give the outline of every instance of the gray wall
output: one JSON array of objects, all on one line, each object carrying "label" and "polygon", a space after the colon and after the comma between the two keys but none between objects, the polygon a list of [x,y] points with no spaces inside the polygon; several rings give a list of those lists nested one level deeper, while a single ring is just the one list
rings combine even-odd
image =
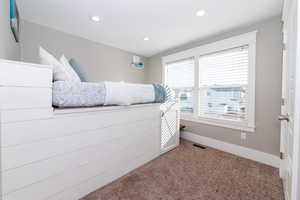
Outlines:
[{"label": "gray wall", "polygon": [[[122,50],[91,41],[43,26],[26,21],[22,21],[21,26],[21,60],[27,62],[39,63],[38,52],[39,45],[43,47],[59,59],[63,53],[68,58],[75,58],[86,70],[89,81],[101,81],[105,80],[116,81],[125,81],[139,83],[144,83],[144,69],[136,69],[130,66],[133,54]],[[145,58],[143,58],[144,62]]]},{"label": "gray wall", "polygon": [[162,81],[161,76],[162,72],[161,57],[170,54],[205,44],[220,40],[240,34],[256,30],[258,30],[257,41],[256,81],[256,114],[255,118],[256,122],[256,132],[247,134],[247,138],[245,142],[240,139],[240,131],[192,122],[186,121],[181,121],[188,126],[186,130],[200,135],[235,144],[251,148],[268,153],[279,155],[280,147],[280,124],[277,119],[277,117],[280,113],[281,85],[282,61],[282,46],[281,23],[280,16],[267,20],[263,22],[223,33],[203,40],[194,42],[152,57],[148,59],[148,66],[146,69],[146,82],[150,83],[154,81],[158,83]]},{"label": "gray wall", "polygon": [[18,43],[15,42],[13,35],[10,28],[9,10],[9,0],[1,0],[0,3],[0,58],[3,59],[15,60],[19,60],[20,56],[19,47]]}]

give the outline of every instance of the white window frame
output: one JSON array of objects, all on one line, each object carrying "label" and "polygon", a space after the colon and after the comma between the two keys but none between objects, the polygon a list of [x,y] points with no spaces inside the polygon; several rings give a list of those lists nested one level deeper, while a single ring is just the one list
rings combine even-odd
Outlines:
[{"label": "white window frame", "polygon": [[[233,129],[237,129],[242,131],[253,132],[255,131],[255,94],[256,52],[256,41],[257,31],[247,33],[226,39],[187,50],[163,57],[162,58],[162,64],[163,68],[162,72],[162,77],[163,83],[166,83],[165,77],[166,73],[167,64],[173,62],[193,57],[195,58],[194,81],[195,95],[194,114],[181,114],[181,119],[189,121],[197,122],[211,125],[224,127]],[[199,112],[199,60],[200,56],[201,56],[218,52],[243,46],[249,45],[249,55],[248,96],[248,101],[247,114],[248,120],[245,122],[241,122],[233,120],[214,118],[209,117],[207,118],[198,116]]]}]

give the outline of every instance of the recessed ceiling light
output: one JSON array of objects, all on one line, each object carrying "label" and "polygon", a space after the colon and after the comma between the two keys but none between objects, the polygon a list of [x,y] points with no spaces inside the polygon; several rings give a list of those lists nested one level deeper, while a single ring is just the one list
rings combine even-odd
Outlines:
[{"label": "recessed ceiling light", "polygon": [[144,41],[148,41],[149,39],[150,38],[146,37],[145,36]]},{"label": "recessed ceiling light", "polygon": [[93,16],[92,15],[91,20],[95,22],[99,22],[100,21],[100,17],[98,16]]},{"label": "recessed ceiling light", "polygon": [[199,10],[198,12],[197,10],[196,16],[199,16],[200,17],[205,15],[206,13],[206,11],[204,10]]}]

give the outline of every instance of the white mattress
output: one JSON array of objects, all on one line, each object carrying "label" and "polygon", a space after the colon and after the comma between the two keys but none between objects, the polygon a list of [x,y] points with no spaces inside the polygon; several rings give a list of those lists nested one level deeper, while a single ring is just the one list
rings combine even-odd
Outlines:
[{"label": "white mattress", "polygon": [[67,107],[86,107],[106,105],[129,105],[141,103],[151,103],[155,102],[155,91],[153,85],[149,84],[135,84],[120,82],[103,82],[95,83],[85,82],[63,81],[56,81],[53,85],[53,106],[66,108]]}]

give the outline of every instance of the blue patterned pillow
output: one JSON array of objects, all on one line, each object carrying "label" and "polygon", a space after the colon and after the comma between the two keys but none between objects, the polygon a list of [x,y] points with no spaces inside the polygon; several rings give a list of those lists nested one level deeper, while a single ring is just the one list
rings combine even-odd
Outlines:
[{"label": "blue patterned pillow", "polygon": [[78,75],[82,83],[83,82],[88,82],[88,80],[87,75],[82,67],[76,60],[72,58],[72,59],[69,60],[69,64],[71,65],[74,70]]},{"label": "blue patterned pillow", "polygon": [[158,103],[164,103],[168,101],[173,101],[175,98],[175,96],[173,92],[167,85],[157,84],[153,84],[154,89],[155,93],[155,102]]}]

